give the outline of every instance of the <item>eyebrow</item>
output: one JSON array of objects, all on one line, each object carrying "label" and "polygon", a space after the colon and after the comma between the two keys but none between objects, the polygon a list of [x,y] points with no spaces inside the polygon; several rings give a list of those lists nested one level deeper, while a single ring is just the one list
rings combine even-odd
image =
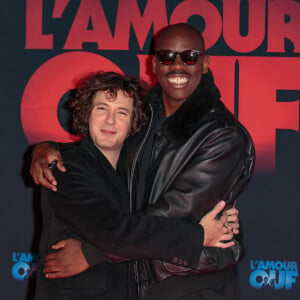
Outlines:
[{"label": "eyebrow", "polygon": [[[102,105],[108,107],[108,104],[103,102],[98,102],[93,104],[95,105],[93,106],[97,106]],[[118,109],[125,111],[129,113],[130,113],[130,110],[124,107],[118,107]]]}]

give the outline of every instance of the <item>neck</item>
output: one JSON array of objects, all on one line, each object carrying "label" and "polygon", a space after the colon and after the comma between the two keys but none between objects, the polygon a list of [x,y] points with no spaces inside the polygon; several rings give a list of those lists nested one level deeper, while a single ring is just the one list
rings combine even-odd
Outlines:
[{"label": "neck", "polygon": [[165,112],[165,117],[169,117],[170,116],[177,111],[180,107],[185,101],[185,100],[176,101],[172,101],[163,99],[163,103]]}]

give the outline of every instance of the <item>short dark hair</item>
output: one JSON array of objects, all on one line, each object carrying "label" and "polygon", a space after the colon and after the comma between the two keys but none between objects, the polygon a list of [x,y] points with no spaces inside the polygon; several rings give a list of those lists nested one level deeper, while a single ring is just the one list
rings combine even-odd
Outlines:
[{"label": "short dark hair", "polygon": [[75,132],[79,136],[83,136],[89,134],[88,122],[92,106],[94,95],[99,91],[103,91],[111,93],[112,97],[116,97],[118,91],[124,91],[128,96],[133,98],[133,112],[131,129],[130,133],[133,134],[139,131],[142,126],[146,124],[147,118],[144,109],[145,102],[144,101],[146,93],[148,88],[146,82],[137,77],[122,75],[115,72],[107,72],[99,71],[92,74],[82,80],[74,98],[69,101],[69,105],[73,108],[73,115],[72,126]]}]

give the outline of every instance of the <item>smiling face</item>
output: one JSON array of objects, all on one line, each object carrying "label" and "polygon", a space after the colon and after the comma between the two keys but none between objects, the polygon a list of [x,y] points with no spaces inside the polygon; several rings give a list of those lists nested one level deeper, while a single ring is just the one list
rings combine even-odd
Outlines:
[{"label": "smiling face", "polygon": [[[153,70],[157,77],[162,89],[163,100],[167,116],[176,111],[180,106],[195,90],[199,84],[203,73],[207,73],[209,65],[209,57],[205,56],[203,57],[199,56],[197,63],[193,65],[185,65],[178,54],[173,64],[169,65],[165,65],[161,64],[156,56],[153,57]],[[188,50],[193,50],[204,51],[204,43],[201,34],[192,27],[186,24],[178,24],[167,27],[161,34],[158,40],[156,50],[170,50],[176,52],[182,52]]]},{"label": "smiling face", "polygon": [[114,166],[118,159],[119,154],[125,139],[130,132],[132,119],[133,107],[133,99],[121,90],[120,89],[114,97],[110,92],[99,91],[94,95],[93,102],[89,118],[89,130],[90,136],[96,146],[107,158],[112,164]]}]

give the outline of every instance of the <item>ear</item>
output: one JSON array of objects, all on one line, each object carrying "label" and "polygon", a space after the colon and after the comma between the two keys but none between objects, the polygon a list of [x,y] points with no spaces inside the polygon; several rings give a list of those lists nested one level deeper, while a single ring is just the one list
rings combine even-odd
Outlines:
[{"label": "ear", "polygon": [[156,74],[156,66],[157,62],[155,54],[152,59],[152,61],[153,73]]},{"label": "ear", "polygon": [[210,61],[210,57],[208,56],[204,56],[203,63],[203,74],[206,74],[208,72]]}]

